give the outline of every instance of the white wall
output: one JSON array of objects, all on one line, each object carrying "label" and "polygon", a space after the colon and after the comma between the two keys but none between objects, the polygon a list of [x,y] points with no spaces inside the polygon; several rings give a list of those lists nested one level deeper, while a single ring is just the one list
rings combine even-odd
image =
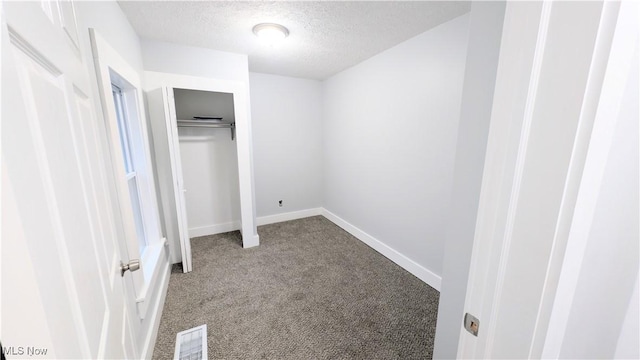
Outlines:
[{"label": "white wall", "polygon": [[141,40],[143,62],[145,71],[150,71],[170,73],[237,81],[248,81],[248,59],[247,55],[238,54],[202,48],[149,40]]},{"label": "white wall", "polygon": [[237,152],[236,142],[231,140],[230,131],[225,129],[179,128],[180,153],[185,187],[186,191],[185,196],[190,237],[194,237],[240,229],[240,213]]},{"label": "white wall", "polygon": [[[116,1],[96,1],[94,2],[74,2],[79,28],[79,35],[82,40],[84,56],[88,59],[92,59],[91,49],[89,46],[89,39],[88,28],[95,28],[100,34],[127,62],[131,66],[138,71],[142,72],[143,65],[140,40],[135,31],[118,5]],[[89,73],[92,78],[95,78],[95,71],[92,61],[87,63]]]},{"label": "white wall", "polygon": [[438,283],[442,270],[447,212],[450,201],[459,114],[466,55],[469,15],[465,14],[404,42],[326,80],[324,84],[323,141],[323,200],[325,208],[347,222],[365,232],[433,274]]},{"label": "white wall", "polygon": [[[320,81],[254,73],[250,73],[251,95],[252,100],[251,107],[252,114],[257,215],[261,217],[316,208],[322,206],[322,86]],[[278,206],[278,200],[283,200],[283,207]]]},{"label": "white wall", "polygon": [[470,19],[465,75],[458,132],[451,202],[447,225],[440,298],[434,350],[434,358],[456,358],[458,343],[464,311],[464,301],[466,293],[469,266],[471,259],[484,162],[493,100],[505,7],[505,2],[478,2],[472,4]]}]

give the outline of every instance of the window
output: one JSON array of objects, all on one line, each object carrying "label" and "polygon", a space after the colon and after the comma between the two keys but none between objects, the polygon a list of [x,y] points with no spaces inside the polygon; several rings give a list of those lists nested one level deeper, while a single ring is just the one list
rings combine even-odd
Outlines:
[{"label": "window", "polygon": [[152,309],[155,303],[152,294],[156,293],[161,281],[168,250],[167,241],[163,234],[154,181],[153,160],[141,85],[140,75],[138,71],[127,64],[125,59],[92,29],[90,33],[93,47],[95,62],[110,155],[108,161],[111,173],[116,177],[112,179],[115,186],[109,189],[109,194],[119,210],[114,222],[116,229],[123,263],[140,260],[140,270],[129,272],[125,277],[134,290],[128,294],[134,296],[140,320],[146,320],[148,309]]},{"label": "window", "polygon": [[116,113],[119,132],[120,143],[122,150],[123,160],[133,213],[135,224],[136,232],[140,254],[143,254],[147,244],[144,222],[143,209],[140,195],[139,182],[139,175],[136,171],[135,160],[135,147],[132,142],[131,137],[131,125],[127,116],[126,100],[123,94],[122,89],[112,83],[112,92]]}]

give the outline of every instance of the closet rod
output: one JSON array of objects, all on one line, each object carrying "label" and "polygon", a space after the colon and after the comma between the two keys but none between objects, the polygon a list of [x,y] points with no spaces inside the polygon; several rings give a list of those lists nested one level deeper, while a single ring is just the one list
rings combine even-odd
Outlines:
[{"label": "closet rod", "polygon": [[235,140],[235,123],[224,123],[217,121],[195,120],[177,120],[178,127],[193,127],[216,128],[229,128],[231,131],[231,140]]},{"label": "closet rod", "polygon": [[231,127],[235,126],[235,123],[221,122],[222,121],[212,120],[185,120],[179,119],[181,120],[177,120],[178,125],[181,126],[193,125],[197,126],[216,127]]}]

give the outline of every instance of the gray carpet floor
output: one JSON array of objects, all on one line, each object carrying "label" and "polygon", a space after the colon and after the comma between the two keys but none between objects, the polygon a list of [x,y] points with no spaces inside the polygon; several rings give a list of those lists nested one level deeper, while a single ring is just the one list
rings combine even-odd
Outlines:
[{"label": "gray carpet floor", "polygon": [[261,246],[249,249],[242,249],[240,233],[234,232],[192,239],[193,272],[184,275],[180,265],[174,265],[170,278],[169,288],[153,355],[153,359],[172,359],[174,351],[176,333],[206,323],[208,328],[208,359],[431,359],[435,330],[439,293],[323,217],[317,216],[309,218],[259,227]]}]

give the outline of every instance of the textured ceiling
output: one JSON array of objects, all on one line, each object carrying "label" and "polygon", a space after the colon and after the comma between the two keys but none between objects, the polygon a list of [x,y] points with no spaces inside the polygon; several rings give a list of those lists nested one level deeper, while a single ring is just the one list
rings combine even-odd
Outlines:
[{"label": "textured ceiling", "polygon": [[[120,6],[141,38],[157,40],[244,54],[248,54],[250,71],[314,79],[324,79],[364,60],[399,43],[469,11],[471,5],[467,2],[438,1],[390,2],[332,2],[318,1],[296,2],[267,2],[211,1],[205,2],[119,1]],[[252,32],[253,26],[264,21],[282,24],[289,29],[290,35],[285,41],[275,47],[264,45]]]}]

